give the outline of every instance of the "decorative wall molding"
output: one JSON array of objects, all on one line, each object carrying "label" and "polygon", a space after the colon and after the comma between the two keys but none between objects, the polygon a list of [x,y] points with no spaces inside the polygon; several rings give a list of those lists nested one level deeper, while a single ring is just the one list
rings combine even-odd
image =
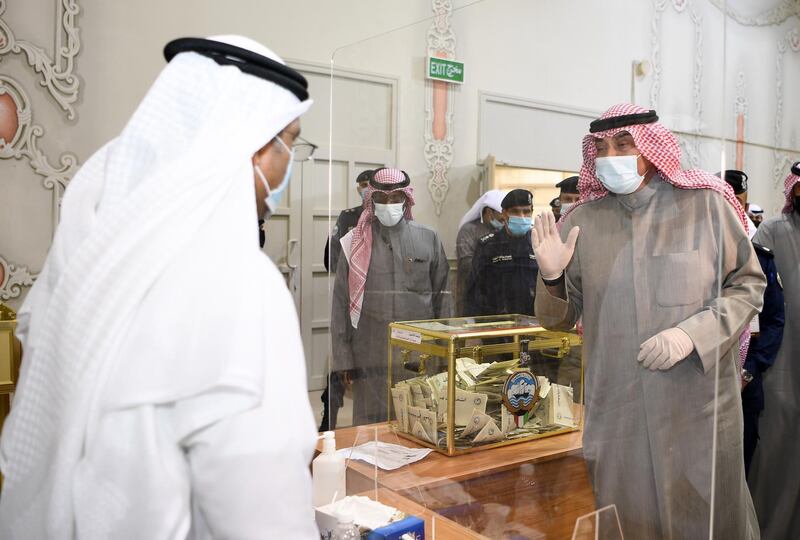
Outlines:
[{"label": "decorative wall molding", "polygon": [[0,254],[0,301],[6,301],[17,298],[21,295],[23,287],[31,287],[38,274],[31,273],[29,269],[25,266],[15,264],[8,261]]},{"label": "decorative wall molding", "polygon": [[0,59],[7,54],[24,54],[28,63],[40,77],[40,85],[46,89],[71,121],[75,118],[74,102],[78,99],[80,80],[73,72],[75,65],[74,60],[80,49],[79,33],[75,23],[75,17],[80,11],[77,0],[57,0],[57,17],[60,24],[56,24],[56,38],[54,58],[50,57],[43,48],[25,40],[18,40],[3,17],[6,7],[6,0],[0,0]]},{"label": "decorative wall molding", "polygon": [[[453,160],[453,107],[455,92],[452,84],[430,80],[426,81],[425,100],[424,156],[429,170],[428,189],[432,198],[437,216],[441,215],[441,210],[449,189],[448,172]],[[455,58],[455,46],[456,40],[450,19],[453,7],[451,0],[432,0],[433,20],[426,37],[427,43],[427,55],[446,58]],[[434,98],[444,92],[446,97],[443,104]]]},{"label": "decorative wall molding", "polygon": [[746,76],[744,71],[739,71],[737,75],[736,90],[736,95],[734,105],[734,115],[738,116],[741,114],[745,119],[747,118],[748,104],[746,96]]},{"label": "decorative wall molding", "polygon": [[[22,55],[39,79],[39,85],[44,88],[69,120],[74,120],[76,116],[74,105],[79,96],[80,80],[74,72],[76,59],[81,45],[75,19],[80,10],[77,0],[56,0],[55,42],[53,54],[49,55],[44,48],[29,41],[18,39],[5,19],[6,0],[0,0],[0,61],[8,55]],[[52,165],[38,145],[38,140],[46,134],[42,125],[34,124],[30,98],[19,81],[7,75],[0,75],[0,159],[26,159],[35,173],[43,177],[42,186],[52,192],[51,227],[54,235],[59,219],[61,201],[66,186],[77,169],[77,157],[70,153],[64,153],[59,157],[57,166]],[[12,264],[0,255],[0,300],[7,300],[19,297],[24,287],[30,287],[38,276],[23,265]]]},{"label": "decorative wall molding", "polygon": [[[790,50],[795,53],[800,52],[800,32],[796,27],[789,30],[779,42],[777,47],[775,84],[776,90],[776,114],[774,124],[774,153],[773,184],[776,188],[781,187],[789,166],[793,163],[791,154],[780,150],[781,146],[781,135],[783,123],[783,97],[784,93],[783,78],[783,70],[786,51]],[[792,148],[796,148],[795,141],[790,142]]]},{"label": "decorative wall molding", "polygon": [[662,68],[661,61],[662,17],[669,3],[677,13],[682,13],[687,11],[693,24],[694,34],[694,54],[692,91],[694,110],[694,122],[690,132],[695,136],[688,139],[682,139],[681,144],[684,148],[689,164],[695,168],[700,166],[700,142],[699,137],[702,133],[703,122],[702,89],[703,61],[703,41],[702,18],[698,12],[692,0],[653,0],[653,18],[651,22],[651,62],[653,66],[653,79],[650,98],[652,108],[658,109],[660,97]]},{"label": "decorative wall molding", "polygon": [[33,116],[29,98],[17,81],[5,75],[0,75],[0,97],[8,95],[16,107],[17,128],[10,142],[0,140],[0,159],[27,159],[36,174],[44,177],[43,186],[53,192],[52,216],[53,231],[54,233],[59,219],[60,202],[67,184],[77,168],[77,157],[70,153],[62,154],[59,159],[59,166],[53,166],[38,146],[38,139],[44,135],[44,129],[39,125],[33,123]]},{"label": "decorative wall molding", "polygon": [[800,1],[796,0],[782,0],[780,4],[755,16],[749,17],[743,15],[728,5],[726,9],[727,3],[723,0],[710,0],[708,1],[720,11],[726,10],[728,16],[742,26],[768,26],[779,25],[792,17],[800,17]]},{"label": "decorative wall molding", "polygon": [[744,170],[745,131],[747,120],[748,103],[746,95],[746,76],[744,71],[739,71],[737,75],[735,99],[733,110],[736,128],[736,139],[735,168],[739,170]]}]

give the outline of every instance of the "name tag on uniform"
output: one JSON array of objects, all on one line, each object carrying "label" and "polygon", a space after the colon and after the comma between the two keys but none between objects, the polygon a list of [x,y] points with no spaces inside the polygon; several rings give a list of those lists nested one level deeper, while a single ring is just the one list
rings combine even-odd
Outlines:
[{"label": "name tag on uniform", "polygon": [[757,313],[751,321],[749,326],[751,334],[756,334],[760,333],[760,329],[759,316]]},{"label": "name tag on uniform", "polygon": [[513,260],[513,256],[509,255],[502,255],[500,256],[496,256],[492,258],[492,263],[504,262],[511,261]]}]

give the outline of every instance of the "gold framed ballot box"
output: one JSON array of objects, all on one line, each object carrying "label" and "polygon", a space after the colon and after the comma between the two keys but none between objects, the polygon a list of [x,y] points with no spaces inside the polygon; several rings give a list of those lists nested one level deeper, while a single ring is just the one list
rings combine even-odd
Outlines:
[{"label": "gold framed ballot box", "polygon": [[397,322],[389,324],[388,369],[389,420],[391,428],[401,436],[450,456],[576,431],[582,427],[582,405],[583,369],[582,340],[576,331],[550,331],[541,326],[536,318],[528,315],[508,315]]}]

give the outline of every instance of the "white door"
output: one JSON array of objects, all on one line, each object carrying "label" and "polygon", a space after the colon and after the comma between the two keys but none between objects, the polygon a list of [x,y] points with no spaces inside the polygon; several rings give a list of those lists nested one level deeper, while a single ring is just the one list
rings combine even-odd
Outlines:
[{"label": "white door", "polygon": [[[267,223],[265,251],[282,271],[292,292],[298,312],[307,365],[309,390],[324,389],[329,368],[331,299],[334,276],[325,271],[323,260],[325,243],[339,213],[344,209],[361,203],[355,188],[355,179],[361,171],[394,164],[396,149],[396,79],[350,71],[337,70],[334,85],[335,104],[333,108],[334,136],[332,153],[329,144],[330,108],[330,88],[329,67],[290,62],[309,79],[309,91],[316,104],[301,119],[303,137],[319,146],[313,160],[296,164],[283,204]],[[368,118],[369,122],[351,122],[355,118]]]}]

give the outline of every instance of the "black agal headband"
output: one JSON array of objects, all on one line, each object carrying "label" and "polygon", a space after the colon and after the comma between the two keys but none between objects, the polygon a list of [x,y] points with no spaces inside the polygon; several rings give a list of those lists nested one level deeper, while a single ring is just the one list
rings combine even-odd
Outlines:
[{"label": "black agal headband", "polygon": [[210,58],[220,65],[233,65],[243,72],[272,82],[284,88],[293,94],[301,101],[308,99],[308,82],[299,72],[277,61],[244,48],[213,40],[198,38],[179,38],[168,43],[164,49],[164,56],[168,63],[173,57],[180,53],[187,52],[194,52]]},{"label": "black agal headband", "polygon": [[373,171],[371,176],[369,179],[369,185],[375,189],[383,191],[390,191],[404,188],[410,185],[410,178],[405,171],[401,170],[404,176],[404,180],[398,183],[381,183],[375,179],[376,173],[381,170],[387,167],[383,167]]},{"label": "black agal headband", "polygon": [[638,113],[595,120],[590,123],[590,133],[595,133],[628,126],[653,123],[659,120],[655,110],[650,110],[643,113]]}]

